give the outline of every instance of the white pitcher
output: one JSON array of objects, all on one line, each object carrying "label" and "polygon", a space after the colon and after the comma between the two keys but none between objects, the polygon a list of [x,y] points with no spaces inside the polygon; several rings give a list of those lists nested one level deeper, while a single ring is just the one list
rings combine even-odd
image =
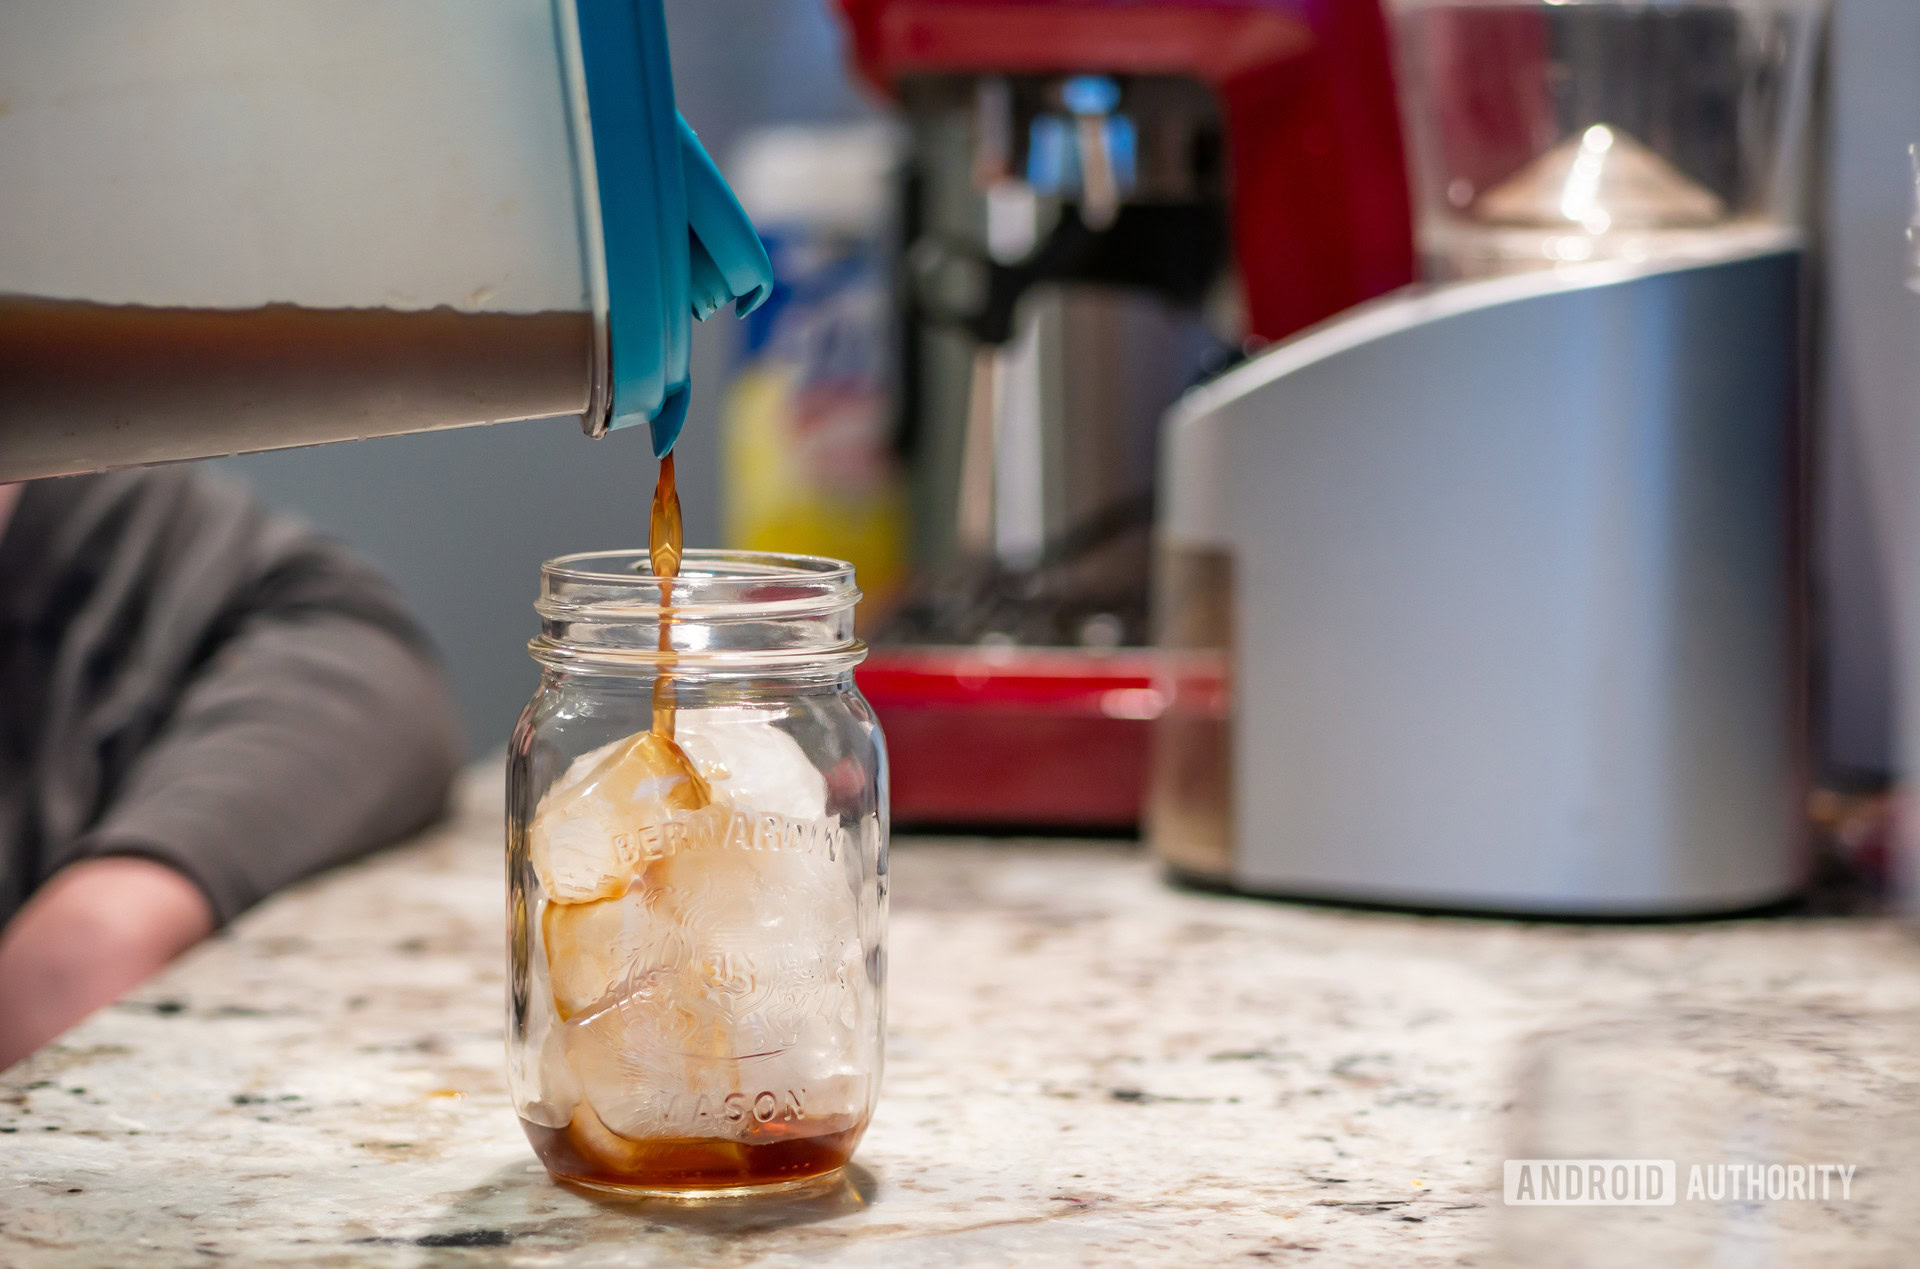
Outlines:
[{"label": "white pitcher", "polygon": [[577,416],[589,433],[649,421],[657,454],[669,450],[686,414],[689,317],[704,318],[730,300],[744,313],[766,296],[771,273],[756,234],[675,107],[660,0],[0,0],[0,480],[533,417]]}]

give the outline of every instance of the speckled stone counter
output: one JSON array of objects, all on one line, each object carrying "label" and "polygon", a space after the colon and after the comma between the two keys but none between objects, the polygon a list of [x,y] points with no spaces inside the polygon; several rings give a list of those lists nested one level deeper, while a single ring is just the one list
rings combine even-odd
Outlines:
[{"label": "speckled stone counter", "polygon": [[[503,899],[497,771],[473,777],[457,820],[422,841],[281,896],[153,983],[0,1077],[0,1265],[369,1264],[849,1265],[1302,1263],[1328,1266],[1494,1264],[1517,1065],[1529,1034],[1618,1014],[1707,1003],[1818,1017],[1920,1007],[1920,953],[1906,929],[1881,921],[1782,919],[1685,926],[1567,928],[1308,908],[1173,891],[1137,848],[1083,844],[902,840],[894,844],[889,1060],[879,1112],[845,1184],[826,1195],[777,1204],[697,1207],[600,1201],[553,1186],[532,1157],[506,1100],[502,1071]],[[1844,1099],[1821,1114],[1868,1117]]]}]

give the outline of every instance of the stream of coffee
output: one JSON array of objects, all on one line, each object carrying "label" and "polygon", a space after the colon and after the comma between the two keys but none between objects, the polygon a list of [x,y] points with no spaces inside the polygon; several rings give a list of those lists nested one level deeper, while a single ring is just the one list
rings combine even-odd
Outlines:
[{"label": "stream of coffee", "polygon": [[674,688],[669,670],[671,649],[670,616],[672,583],[678,576],[684,545],[681,507],[676,485],[674,455],[670,452],[661,458],[650,513],[649,554],[652,571],[660,586],[658,649],[664,656],[653,687],[653,733],[668,741],[674,738]]}]

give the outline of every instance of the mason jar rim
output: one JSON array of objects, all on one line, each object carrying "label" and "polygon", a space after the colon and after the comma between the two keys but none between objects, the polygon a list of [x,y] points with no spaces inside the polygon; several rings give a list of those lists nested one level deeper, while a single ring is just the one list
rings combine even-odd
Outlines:
[{"label": "mason jar rim", "polygon": [[[629,616],[659,611],[664,580],[668,609],[676,619],[714,608],[734,612],[792,612],[797,608],[835,608],[859,601],[852,564],[822,556],[709,548],[690,549],[684,553],[678,578],[656,578],[646,549],[629,549],[575,553],[548,560],[542,566],[542,594],[535,607],[544,617],[549,609],[570,615],[595,607]],[[770,585],[787,592],[773,597],[764,593]]]},{"label": "mason jar rim", "polygon": [[[826,582],[853,583],[854,569],[850,563],[819,555],[720,548],[690,548],[683,553],[681,577],[673,579],[676,585],[736,580],[807,577]],[[599,582],[657,583],[651,571],[650,552],[645,548],[620,549],[571,553],[546,560],[541,568],[545,576]],[[689,566],[725,569],[725,575],[687,571]],[[586,565],[603,561],[620,567],[591,568]]]},{"label": "mason jar rim", "polygon": [[[852,637],[851,611],[861,596],[851,564],[823,556],[705,548],[686,551],[676,579],[655,577],[645,549],[579,552],[547,560],[542,567],[540,594],[534,605],[543,630],[528,648],[544,664],[583,667],[594,662],[609,668],[670,661],[684,668],[765,667],[857,662],[866,648]],[[665,617],[674,647],[662,653],[653,640]],[[764,626],[773,637],[767,646],[754,646],[759,636],[752,626]],[[723,627],[740,633],[721,638]]]}]

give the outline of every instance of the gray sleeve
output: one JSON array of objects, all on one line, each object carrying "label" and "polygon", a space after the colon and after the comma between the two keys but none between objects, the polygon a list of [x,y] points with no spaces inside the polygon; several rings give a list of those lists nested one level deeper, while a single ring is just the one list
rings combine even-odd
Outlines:
[{"label": "gray sleeve", "polygon": [[250,507],[246,535],[198,534],[172,566],[183,574],[218,575],[220,552],[242,552],[190,671],[183,676],[162,721],[127,764],[99,816],[61,853],[68,858],[127,853],[152,857],[178,868],[206,891],[222,924],[271,892],[319,869],[392,842],[430,823],[441,812],[460,755],[453,712],[439,669],[419,632],[383,579],[328,544]]}]

